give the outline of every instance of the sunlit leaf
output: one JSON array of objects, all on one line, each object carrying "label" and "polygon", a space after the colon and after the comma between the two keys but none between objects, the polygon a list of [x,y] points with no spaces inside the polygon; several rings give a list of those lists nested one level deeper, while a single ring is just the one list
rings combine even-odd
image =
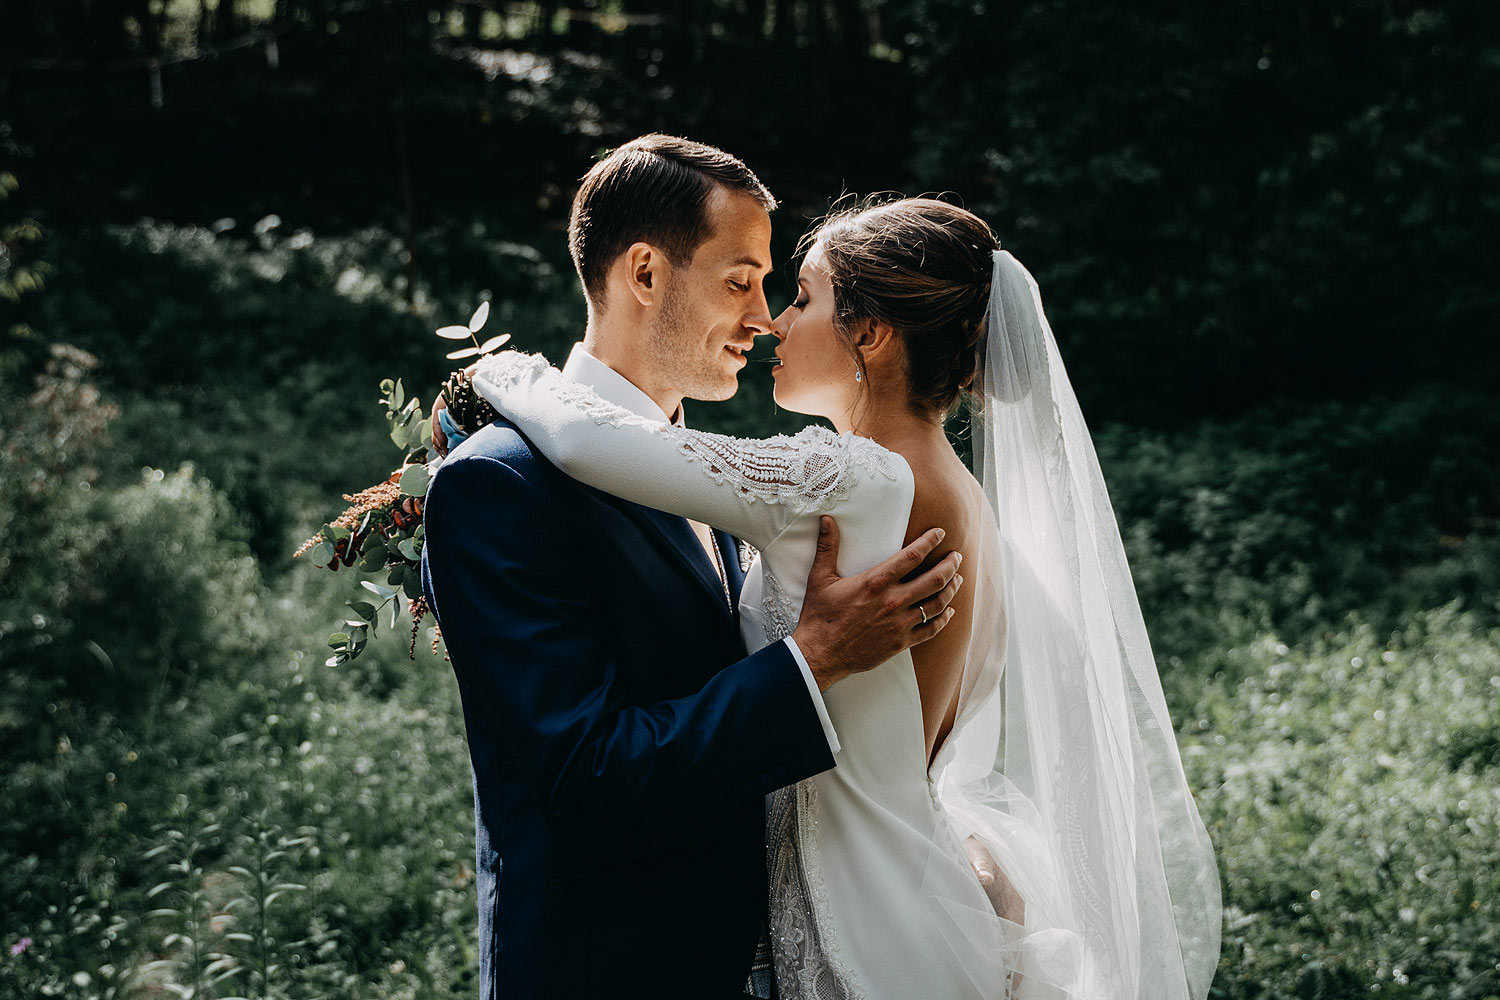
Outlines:
[{"label": "sunlit leaf", "polygon": [[384,601],[388,600],[398,592],[395,590],[375,583],[371,581],[361,581],[361,586],[374,593]]},{"label": "sunlit leaf", "polygon": [[452,325],[440,328],[436,330],[436,335],[444,339],[459,340],[468,339],[472,335],[469,327],[458,325]]},{"label": "sunlit leaf", "polygon": [[461,359],[481,353],[480,347],[470,346],[448,353],[445,358],[452,360]]},{"label": "sunlit leaf", "polygon": [[480,353],[487,354],[497,349],[506,343],[511,339],[511,335],[507,333],[491,338],[483,343],[480,347]]},{"label": "sunlit leaf", "polygon": [[468,330],[473,333],[477,333],[484,325],[488,319],[490,308],[490,304],[487,299],[481,303],[472,316],[468,324]]}]

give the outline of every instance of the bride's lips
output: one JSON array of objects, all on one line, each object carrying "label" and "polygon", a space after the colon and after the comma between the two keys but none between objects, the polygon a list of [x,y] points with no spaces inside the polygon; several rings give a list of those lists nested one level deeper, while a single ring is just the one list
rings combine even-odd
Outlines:
[{"label": "bride's lips", "polygon": [[786,363],[784,358],[777,352],[775,353],[776,363],[771,367],[773,379],[785,365]]}]

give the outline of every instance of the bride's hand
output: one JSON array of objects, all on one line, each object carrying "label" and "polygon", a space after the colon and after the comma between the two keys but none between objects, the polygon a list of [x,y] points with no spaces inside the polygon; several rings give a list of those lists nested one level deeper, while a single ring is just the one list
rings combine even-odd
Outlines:
[{"label": "bride's hand", "polygon": [[[443,391],[439,391],[436,396],[430,414],[433,448],[441,458],[446,458],[452,444],[440,421],[439,414],[448,407]],[[467,366],[464,370],[472,377],[477,369],[477,362]]]},{"label": "bride's hand", "polygon": [[447,436],[439,420],[439,413],[447,408],[446,399],[440,391],[435,398],[430,415],[432,443],[434,449],[440,457],[446,458],[449,451],[449,444]]},{"label": "bride's hand", "polygon": [[1025,925],[1025,905],[1018,892],[990,853],[976,837],[969,835],[964,842],[964,848],[970,864],[997,915],[1019,925]]}]

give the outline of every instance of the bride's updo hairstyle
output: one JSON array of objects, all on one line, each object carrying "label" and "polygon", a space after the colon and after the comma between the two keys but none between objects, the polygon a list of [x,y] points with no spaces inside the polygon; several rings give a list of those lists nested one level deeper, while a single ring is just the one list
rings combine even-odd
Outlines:
[{"label": "bride's updo hairstyle", "polygon": [[853,327],[863,319],[887,322],[903,341],[911,404],[920,411],[946,417],[976,378],[977,348],[985,330],[996,237],[984,220],[959,206],[931,198],[901,198],[894,200],[867,200],[864,204],[833,213],[803,238],[802,250],[820,246],[833,288],[836,332],[845,340],[862,371],[864,366],[854,346]]}]

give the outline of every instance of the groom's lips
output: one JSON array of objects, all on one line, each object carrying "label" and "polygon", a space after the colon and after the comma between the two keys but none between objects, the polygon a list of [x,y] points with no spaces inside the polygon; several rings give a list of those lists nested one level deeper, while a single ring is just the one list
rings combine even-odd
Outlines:
[{"label": "groom's lips", "polygon": [[736,359],[742,368],[747,362],[747,353],[754,344],[741,346],[737,345],[725,345],[724,351]]}]

